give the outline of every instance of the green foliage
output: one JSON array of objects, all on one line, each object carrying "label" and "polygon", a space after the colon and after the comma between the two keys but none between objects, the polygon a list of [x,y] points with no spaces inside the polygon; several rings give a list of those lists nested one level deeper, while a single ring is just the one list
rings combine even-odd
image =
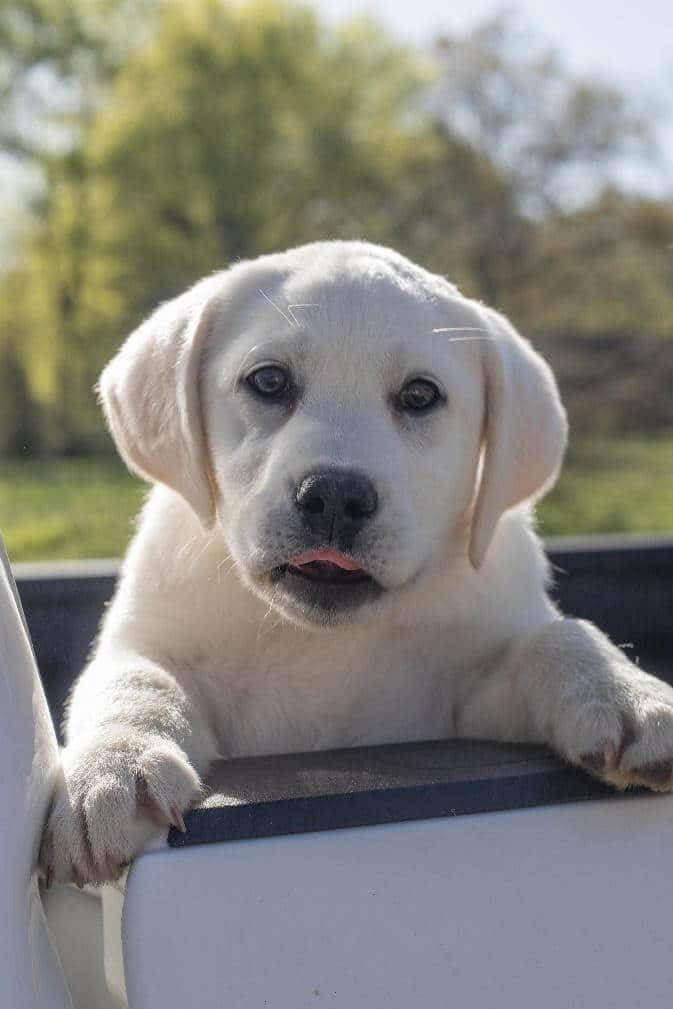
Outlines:
[{"label": "green foliage", "polygon": [[233,5],[203,0],[184,5],[167,1],[156,6],[156,21],[145,42],[137,41],[107,78],[104,100],[81,116],[65,154],[44,154],[45,192],[32,233],[13,271],[4,280],[5,327],[14,346],[21,345],[30,393],[52,419],[53,436],[40,444],[41,450],[76,452],[100,449],[104,437],[91,389],[101,367],[128,330],[152,307],[204,274],[236,259],[322,237],[364,235],[378,241],[389,239],[388,212],[406,162],[432,142],[411,107],[428,75],[420,59],[391,41],[373,24],[360,23],[333,30],[324,28],[307,8],[272,2]]},{"label": "green foliage", "polygon": [[538,332],[569,333],[589,337],[596,335],[635,335],[641,333],[668,339],[673,333],[673,205],[666,201],[624,195],[610,187],[588,206],[572,214],[553,214],[536,228],[531,280],[526,285],[526,304],[519,305],[519,314],[525,314]]},{"label": "green foliage", "polygon": [[[98,88],[108,80],[138,38],[148,26],[148,16],[156,7],[155,0],[0,0],[0,149],[23,159],[39,159],[48,153],[58,124],[74,123],[92,111]],[[134,24],[133,39],[129,39],[128,24]],[[60,107],[53,104],[55,94],[61,98]]]},{"label": "green foliage", "polygon": [[29,394],[25,374],[13,352],[7,349],[3,357],[3,366],[0,370],[0,455],[18,455],[39,439],[39,413]]},{"label": "green foliage", "polygon": [[241,257],[296,244],[322,234],[348,234],[362,227],[363,217],[372,221],[413,142],[413,133],[401,123],[407,100],[421,82],[412,58],[366,25],[343,33],[327,33],[307,9],[272,3],[231,6],[210,0],[188,5],[164,5],[154,39],[121,68],[104,109],[92,124],[87,146],[92,174],[89,210],[94,219],[92,254],[99,270],[91,280],[93,292],[113,302],[115,315],[125,323],[206,272]]}]

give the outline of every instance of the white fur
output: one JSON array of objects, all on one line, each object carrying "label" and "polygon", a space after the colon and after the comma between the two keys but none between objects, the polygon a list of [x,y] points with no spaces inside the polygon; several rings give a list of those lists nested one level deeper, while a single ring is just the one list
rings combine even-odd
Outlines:
[{"label": "white fur", "polygon": [[[548,566],[531,524],[530,505],[557,476],[565,443],[565,417],[550,369],[504,319],[390,250],[361,243],[320,243],[233,266],[162,307],[129,338],[100,379],[103,405],[120,452],[129,466],[156,484],[143,512],[93,658],[73,692],[67,723],[64,777],[45,836],[42,861],[59,880],[113,879],[152,831],[152,819],[167,822],[199,795],[199,779],[214,758],[461,735],[548,742],[567,758],[622,786],[636,781],[668,789],[673,748],[673,691],[637,669],[592,626],[562,618],[546,595]],[[358,547],[357,559],[385,590],[379,599],[347,614],[319,614],[269,579],[269,571],[301,551],[304,540],[292,494],[305,474],[328,466],[365,472],[378,489],[379,509]],[[300,392],[289,409],[258,402],[244,383],[251,366],[279,359],[295,373]],[[423,417],[401,416],[392,405],[395,393],[415,374],[434,379],[446,394],[446,403]]]}]

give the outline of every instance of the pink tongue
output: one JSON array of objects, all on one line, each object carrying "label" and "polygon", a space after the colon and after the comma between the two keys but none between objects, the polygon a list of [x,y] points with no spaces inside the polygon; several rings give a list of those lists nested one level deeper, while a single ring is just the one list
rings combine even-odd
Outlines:
[{"label": "pink tongue", "polygon": [[311,550],[307,551],[290,559],[289,564],[294,567],[298,567],[309,564],[313,562],[328,562],[344,570],[351,571],[361,570],[360,565],[343,555],[332,549]]}]

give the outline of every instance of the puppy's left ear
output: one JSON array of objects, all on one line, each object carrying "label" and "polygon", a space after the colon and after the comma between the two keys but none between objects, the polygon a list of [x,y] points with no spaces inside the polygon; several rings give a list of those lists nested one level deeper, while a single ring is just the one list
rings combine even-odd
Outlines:
[{"label": "puppy's left ear", "polygon": [[103,371],[99,384],[99,393],[109,427],[121,456],[130,469],[145,479],[164,483],[187,501],[206,528],[213,526],[216,512],[216,500],[204,430],[199,391],[199,373],[202,349],[209,331],[214,301],[212,297],[212,277],[181,296],[163,305],[128,337],[121,349]]},{"label": "puppy's left ear", "polygon": [[482,564],[499,520],[504,512],[522,502],[539,498],[554,483],[561,464],[567,439],[567,422],[554,377],[548,365],[502,316],[489,309],[482,309],[488,320],[489,338],[481,344],[485,387],[484,455],[480,482],[473,517],[469,554],[472,565],[476,570]]}]

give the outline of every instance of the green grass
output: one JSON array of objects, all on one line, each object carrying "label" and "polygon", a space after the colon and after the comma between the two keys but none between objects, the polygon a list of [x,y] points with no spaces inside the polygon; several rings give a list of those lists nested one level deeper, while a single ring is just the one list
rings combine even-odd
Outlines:
[{"label": "green grass", "polygon": [[32,560],[113,557],[122,555],[133,530],[132,521],[142,502],[144,485],[129,475],[122,465],[112,460],[69,459],[42,461],[0,461],[0,527],[11,562]]},{"label": "green grass", "polygon": [[[121,556],[131,535],[133,518],[141,504],[144,487],[114,461],[72,459],[43,461],[0,461],[0,528],[12,561]],[[673,531],[673,439],[637,439],[585,441],[571,450],[559,484],[539,508],[540,531],[545,535],[617,532],[652,532]]]},{"label": "green grass", "polygon": [[558,484],[538,507],[539,527],[543,536],[594,533],[642,533],[673,532],[673,438],[646,439],[642,437],[626,439],[591,439],[571,446]]}]

